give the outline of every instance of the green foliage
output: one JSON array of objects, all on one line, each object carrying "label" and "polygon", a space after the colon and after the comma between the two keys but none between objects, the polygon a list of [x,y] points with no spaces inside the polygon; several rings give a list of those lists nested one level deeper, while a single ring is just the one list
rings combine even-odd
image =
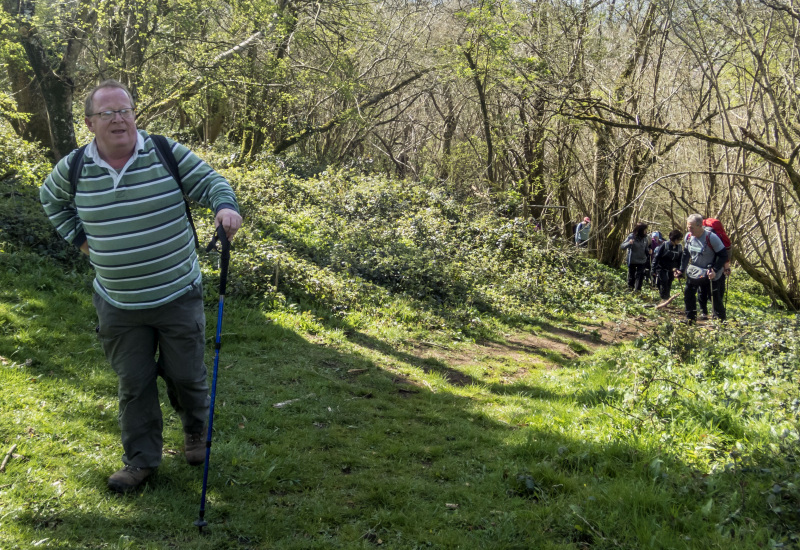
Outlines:
[{"label": "green foliage", "polygon": [[[604,359],[596,359],[631,381],[620,401],[615,394],[599,398],[617,410],[618,421],[629,425],[636,437],[658,433],[658,445],[664,453],[680,458],[699,472],[721,473],[724,487],[707,490],[710,498],[702,510],[704,515],[714,517],[717,531],[732,535],[746,528],[747,514],[764,513],[770,517],[770,529],[784,540],[796,543],[800,534],[800,521],[797,514],[796,466],[800,453],[800,433],[797,428],[800,417],[800,401],[797,397],[797,344],[800,339],[800,325],[796,318],[766,317],[763,309],[737,311],[737,318],[726,325],[700,329],[670,322],[660,324],[634,348],[617,350]],[[732,495],[728,483],[738,486]]]},{"label": "green foliage", "polygon": [[50,162],[38,147],[25,141],[17,136],[7,120],[24,116],[16,112],[13,105],[5,101],[0,101],[0,179],[4,180],[14,177],[15,186],[21,186],[38,185],[51,169]]},{"label": "green foliage", "polygon": [[[247,217],[255,222],[242,233],[235,250],[239,267],[232,288],[241,295],[312,303],[341,315],[403,299],[422,311],[436,312],[435,324],[470,333],[479,325],[481,315],[497,316],[510,323],[529,322],[537,318],[604,311],[611,296],[619,291],[619,274],[590,264],[578,252],[558,248],[525,219],[497,216],[493,210],[457,199],[443,188],[389,180],[377,175],[365,176],[349,171],[330,171],[305,180],[276,169],[261,169],[228,171],[229,178],[237,183]],[[497,208],[505,212],[515,209],[504,201]]]},{"label": "green foliage", "polygon": [[[3,197],[3,203],[9,210],[7,215],[0,217],[0,251],[8,254],[17,253],[23,250],[33,250],[40,254],[54,258],[70,268],[87,269],[88,261],[76,254],[76,249],[58,237],[49,221],[44,214],[38,195],[38,186],[52,167],[48,162],[42,158],[39,151],[28,145],[27,150],[22,147],[11,152],[6,158],[14,162],[7,165],[9,170],[0,181],[0,197]],[[15,143],[10,136],[8,142],[0,141],[0,143]],[[4,148],[0,144],[0,152]]]}]

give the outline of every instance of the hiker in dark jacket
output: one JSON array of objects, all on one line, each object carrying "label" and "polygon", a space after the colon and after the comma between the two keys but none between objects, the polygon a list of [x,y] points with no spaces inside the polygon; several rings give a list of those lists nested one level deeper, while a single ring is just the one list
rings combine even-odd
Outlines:
[{"label": "hiker in dark jacket", "polygon": [[623,242],[620,248],[627,251],[627,257],[628,275],[627,282],[629,288],[635,291],[641,290],[647,268],[650,263],[650,239],[647,233],[648,225],[644,223],[639,223]]},{"label": "hiker in dark jacket", "polygon": [[651,271],[656,280],[656,284],[658,288],[661,300],[665,300],[669,299],[674,278],[674,271],[680,268],[683,251],[683,247],[681,244],[683,233],[679,230],[674,230],[669,233],[669,240],[664,242],[655,249],[652,260]]}]

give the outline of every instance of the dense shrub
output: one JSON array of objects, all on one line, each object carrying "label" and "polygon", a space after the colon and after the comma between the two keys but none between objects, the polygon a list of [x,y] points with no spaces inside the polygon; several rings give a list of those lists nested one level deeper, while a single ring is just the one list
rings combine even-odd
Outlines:
[{"label": "dense shrub", "polygon": [[539,316],[603,310],[611,295],[621,291],[619,274],[585,259],[577,250],[560,248],[526,219],[500,216],[492,206],[460,201],[447,190],[433,185],[396,180],[344,170],[321,172],[317,177],[302,179],[275,165],[256,168],[223,170],[237,190],[247,222],[236,243],[233,292],[270,302],[302,301],[339,313],[400,299],[409,300],[421,310],[435,311],[455,327],[471,324],[484,312],[512,320],[526,321]]}]

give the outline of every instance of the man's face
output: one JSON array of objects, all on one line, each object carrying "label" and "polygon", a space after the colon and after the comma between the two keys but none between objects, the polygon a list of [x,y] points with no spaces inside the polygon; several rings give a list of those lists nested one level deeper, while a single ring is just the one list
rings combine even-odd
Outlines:
[{"label": "man's face", "polygon": [[703,234],[703,230],[702,222],[695,223],[694,225],[691,221],[687,220],[687,229],[693,236],[697,237]]},{"label": "man's face", "polygon": [[[105,160],[122,158],[133,153],[137,140],[135,117],[124,118],[119,114],[115,114],[111,120],[102,120],[98,114],[85,118],[85,122],[90,131],[95,134],[97,149]],[[102,88],[93,95],[92,106],[94,113],[132,108],[131,100],[123,89],[117,88]]]}]

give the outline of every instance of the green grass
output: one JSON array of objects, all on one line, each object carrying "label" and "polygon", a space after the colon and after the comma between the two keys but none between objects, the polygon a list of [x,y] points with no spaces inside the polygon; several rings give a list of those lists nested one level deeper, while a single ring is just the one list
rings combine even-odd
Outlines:
[{"label": "green grass", "polygon": [[[473,266],[461,268],[463,287],[442,287],[447,278],[402,253],[391,261],[412,263],[413,285],[394,271],[339,269],[329,259],[330,239],[306,216],[258,235],[256,221],[243,231],[232,265],[233,293],[226,300],[205,530],[202,536],[193,524],[198,514],[203,469],[186,466],[181,453],[182,435],[178,419],[165,402],[165,458],[155,477],[140,493],[121,497],[106,490],[106,477],[122,464],[116,415],[116,381],[95,338],[90,268],[42,236],[21,247],[8,238],[20,225],[9,224],[0,243],[0,457],[17,445],[0,480],[0,548],[304,549],[351,548],[575,549],[590,548],[765,548],[795,545],[800,532],[798,483],[797,321],[768,309],[759,294],[731,291],[732,320],[723,331],[684,327],[643,306],[650,300],[625,296],[619,274],[551,249],[543,252],[566,267],[562,280],[541,286],[542,303],[520,299],[537,272],[486,257],[484,276]],[[629,316],[649,315],[643,336],[619,346],[600,346],[601,336]],[[216,316],[214,258],[204,258],[210,344]],[[274,285],[274,265],[266,253],[279,255],[278,285]],[[297,233],[276,246],[275,231]],[[361,248],[336,253],[355,262]],[[600,281],[584,295],[582,279]]]}]

